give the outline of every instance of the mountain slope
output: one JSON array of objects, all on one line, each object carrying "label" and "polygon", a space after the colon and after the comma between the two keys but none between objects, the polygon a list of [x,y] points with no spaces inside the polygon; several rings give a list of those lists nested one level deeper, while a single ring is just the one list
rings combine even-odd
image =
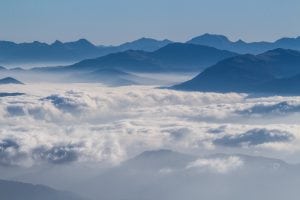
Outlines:
[{"label": "mountain slope", "polygon": [[10,65],[11,64],[23,64],[30,63],[28,64],[41,63],[77,62],[85,59],[94,58],[122,51],[131,50],[135,50],[154,51],[172,42],[173,41],[165,40],[161,41],[153,39],[147,38],[141,38],[141,39],[119,45],[120,46],[96,46],[87,40],[85,39],[80,39],[76,41],[64,43],[58,40],[51,44],[42,43],[37,41],[29,43],[17,43],[6,41],[0,41],[0,64]]},{"label": "mountain slope", "polygon": [[[144,200],[153,199],[179,200],[184,199],[209,199],[213,200],[226,199],[244,199],[248,200],[253,199],[253,195],[245,195],[245,191],[253,190],[257,191],[254,195],[256,199],[266,199],[262,197],[267,194],[272,199],[282,199],[281,195],[294,196],[289,193],[294,192],[299,193],[297,186],[299,182],[300,170],[295,166],[288,164],[283,161],[276,159],[243,155],[240,154],[236,155],[218,154],[203,156],[190,155],[166,150],[158,150],[156,151],[147,151],[129,160],[114,168],[110,169],[103,173],[86,182],[84,187],[78,188],[92,198],[117,200],[118,199]],[[278,181],[281,180],[285,183],[289,182],[291,187],[285,191],[282,190],[278,191],[274,189],[280,185]],[[264,177],[259,181],[260,187],[257,187],[257,177]],[[111,188],[115,188],[113,192],[108,192]],[[271,193],[267,188],[271,190],[276,192]],[[215,190],[219,191],[216,194]]]},{"label": "mountain slope", "polygon": [[[181,90],[201,91],[218,92],[276,92],[280,93],[284,92],[284,88],[289,88],[292,86],[295,88],[293,92],[300,91],[297,87],[292,85],[298,81],[298,77],[297,74],[300,74],[300,52],[291,50],[277,49],[256,56],[252,55],[242,55],[224,60],[210,67],[191,80],[172,87]],[[279,90],[275,90],[275,88],[282,88]],[[291,79],[294,75],[296,77]],[[272,84],[273,89],[270,88]]]},{"label": "mountain slope", "polygon": [[0,79],[0,85],[9,84],[23,84],[23,83],[11,77],[5,77],[7,78]]},{"label": "mountain slope", "polygon": [[296,50],[300,50],[300,37],[294,38],[282,38],[274,42],[252,42],[248,43],[241,40],[239,40],[235,42],[230,41],[227,37],[222,35],[209,34],[205,34],[200,36],[190,39],[192,40],[187,41],[187,43],[193,44],[204,45],[226,50],[235,52],[243,54],[247,53],[256,54],[263,53],[263,52],[278,48],[291,49]]},{"label": "mountain slope", "polygon": [[65,70],[76,71],[80,70],[85,71],[92,71],[104,68],[116,69],[124,71],[149,72],[174,71],[198,71],[202,70],[206,67],[228,57],[236,56],[237,54],[227,51],[215,49],[215,48],[198,45],[177,43],[172,43],[153,52],[137,51],[130,50],[128,51],[111,54],[99,58],[87,60],[82,61],[73,65],[60,68],[50,68],[50,70]]},{"label": "mountain slope", "polygon": [[[61,42],[57,40],[53,44],[48,44],[36,41],[28,43],[16,43],[8,41],[0,41],[0,64],[4,65],[33,64],[39,64],[43,63],[52,65],[56,63],[74,63],[86,59],[94,58],[107,55],[113,53],[121,52],[129,50],[137,50],[153,52],[173,42],[169,40],[157,40],[149,38],[142,38],[140,39],[115,46],[103,46],[101,45],[97,46],[85,39],[81,39],[71,42]],[[241,40],[234,42],[231,41],[226,37],[222,35],[205,34],[194,38],[186,42],[186,43],[213,47],[219,49],[235,52],[243,54],[248,53],[256,54],[277,48],[300,50],[300,37],[294,38],[282,38],[274,42],[254,42],[248,43]]]},{"label": "mountain slope", "polygon": [[294,95],[300,95],[300,74],[299,74],[292,77],[279,79],[275,79],[268,82],[264,83],[260,85],[258,91],[263,92],[273,93],[275,94]]},{"label": "mountain slope", "polygon": [[95,46],[88,41],[84,39],[79,40],[74,42],[70,42],[64,43],[57,41],[51,44],[42,43],[37,41],[30,43],[22,43],[18,44],[12,42],[0,41],[0,63],[7,64],[16,63],[14,64],[21,63],[25,63],[48,62],[55,62],[72,61],[99,56],[99,52],[100,54],[102,50]]},{"label": "mountain slope", "polygon": [[64,192],[58,191],[48,187],[40,185],[35,185],[24,183],[16,182],[12,181],[0,180],[0,199],[3,200],[25,200],[23,199],[32,200],[82,200],[84,199],[76,196],[76,195],[66,192]]},{"label": "mountain slope", "polygon": [[213,64],[221,60],[238,55],[228,51],[220,50],[215,48],[199,45],[188,44],[180,43],[174,43],[166,46],[152,53],[151,52],[151,57],[155,59],[167,70],[174,70],[193,71],[197,71],[202,70],[208,66]]},{"label": "mountain slope", "polygon": [[164,40],[157,40],[150,38],[142,38],[131,42],[127,42],[116,47],[119,50],[117,51],[135,50],[150,51],[148,52],[154,51],[163,47],[171,43],[174,43],[171,41],[166,39]]},{"label": "mountain slope", "polygon": [[89,82],[87,83],[94,82],[103,83],[110,86],[117,86],[132,85],[136,83],[133,80],[137,78],[134,75],[114,69],[100,69],[95,71],[81,74],[73,76],[74,81],[85,82]]}]

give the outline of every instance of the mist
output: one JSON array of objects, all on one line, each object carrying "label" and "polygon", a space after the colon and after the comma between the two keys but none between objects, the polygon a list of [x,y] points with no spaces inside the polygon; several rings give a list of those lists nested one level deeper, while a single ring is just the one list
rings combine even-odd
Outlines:
[{"label": "mist", "polygon": [[[240,93],[217,93],[183,92],[165,89],[159,89],[158,85],[132,85],[113,87],[98,83],[45,83],[34,82],[23,85],[1,85],[0,93],[18,93],[22,95],[1,97],[0,116],[0,155],[1,177],[6,179],[50,186],[57,189],[71,191],[92,199],[102,198],[107,199],[151,199],[155,198],[176,199],[199,197],[213,199],[218,199],[222,196],[228,199],[241,199],[246,189],[254,189],[258,199],[266,198],[281,199],[283,194],[291,199],[297,196],[297,178],[300,174],[298,163],[300,126],[299,117],[300,97],[293,96],[252,96]],[[270,194],[270,190],[278,191],[281,182],[289,182],[285,187],[281,187],[281,191]],[[262,187],[258,190],[256,184],[258,179]],[[216,188],[221,191],[217,194],[213,192]]]}]

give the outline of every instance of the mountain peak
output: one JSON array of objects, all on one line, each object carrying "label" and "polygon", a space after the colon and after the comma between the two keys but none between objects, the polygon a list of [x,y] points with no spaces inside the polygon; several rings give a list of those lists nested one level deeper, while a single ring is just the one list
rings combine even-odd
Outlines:
[{"label": "mountain peak", "polygon": [[142,37],[142,38],[135,40],[132,42],[139,41],[156,41],[156,40],[152,38]]},{"label": "mountain peak", "polygon": [[261,56],[276,56],[274,55],[278,56],[279,55],[284,56],[291,55],[296,56],[300,56],[300,52],[295,50],[290,49],[279,48],[271,50],[270,50],[264,53],[258,55]]},{"label": "mountain peak", "polygon": [[55,46],[59,46],[64,44],[60,41],[58,40],[56,40],[50,45]]},{"label": "mountain peak", "polygon": [[234,43],[241,44],[246,44],[246,42],[240,39]]},{"label": "mountain peak", "polygon": [[170,43],[172,43],[172,41],[166,40],[155,40],[157,39],[143,37],[143,38],[138,39],[131,42],[128,42],[120,45],[119,47],[122,51],[131,49],[132,50],[139,50],[150,51],[154,51],[165,46]]},{"label": "mountain peak", "polygon": [[11,77],[5,77],[7,78],[0,79],[0,84],[23,84],[23,83]]},{"label": "mountain peak", "polygon": [[204,37],[209,38],[217,38],[229,40],[228,39],[226,36],[219,34],[214,34],[206,33],[201,36],[198,37],[201,37],[206,38]]},{"label": "mountain peak", "polygon": [[82,44],[87,44],[92,45],[92,43],[86,39],[82,38],[80,39],[79,39],[76,41],[74,42]]},{"label": "mountain peak", "polygon": [[201,45],[209,46],[221,49],[226,49],[231,43],[231,42],[226,36],[222,35],[212,34],[206,33],[206,34],[190,39],[192,40],[187,41],[187,43]]},{"label": "mountain peak", "polygon": [[191,41],[194,40],[194,41],[196,40],[200,42],[200,41],[205,42],[230,42],[228,38],[227,37],[223,35],[213,34],[205,33],[205,34],[198,36],[192,39]]},{"label": "mountain peak", "polygon": [[257,55],[245,54],[223,60],[208,68],[191,80],[175,86],[173,88],[178,89],[211,92],[243,92],[250,93],[255,92],[270,93],[278,95],[287,93],[292,94],[299,94],[299,75],[300,71],[299,67],[300,59],[300,52],[293,50],[279,48]]}]

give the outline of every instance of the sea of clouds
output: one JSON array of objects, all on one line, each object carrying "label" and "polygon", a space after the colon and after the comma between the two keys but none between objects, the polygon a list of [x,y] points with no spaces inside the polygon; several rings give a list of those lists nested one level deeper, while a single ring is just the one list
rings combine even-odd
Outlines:
[{"label": "sea of clouds", "polygon": [[[109,87],[99,84],[34,84],[1,86],[0,93],[6,93],[0,99],[0,165],[7,166],[19,166],[30,167],[44,163],[59,164],[77,163],[104,164],[116,165],[147,150],[166,149],[200,155],[216,153],[244,153],[254,155],[275,157],[294,162],[299,162],[298,156],[300,152],[300,97],[264,96],[250,96],[245,94],[229,93],[225,94],[193,92],[184,92],[162,89],[152,86],[137,86]],[[199,160],[188,167],[200,165],[211,166],[204,160]],[[20,93],[20,95],[8,95],[12,93]],[[221,171],[227,170],[226,166]]]}]

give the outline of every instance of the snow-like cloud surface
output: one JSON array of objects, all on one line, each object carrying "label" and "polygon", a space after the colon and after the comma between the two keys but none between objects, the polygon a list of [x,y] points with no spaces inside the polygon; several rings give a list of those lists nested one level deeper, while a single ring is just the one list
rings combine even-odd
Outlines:
[{"label": "snow-like cloud surface", "polygon": [[278,142],[287,142],[293,140],[293,135],[287,132],[280,131],[275,129],[276,130],[258,129],[252,129],[244,133],[238,134],[232,136],[230,135],[226,135],[222,137],[215,140],[214,139],[214,144],[232,147],[241,146],[245,145],[248,146],[253,146],[267,143]]},{"label": "snow-like cloud surface", "polygon": [[31,84],[16,86],[1,86],[0,93],[26,93],[19,96],[0,96],[0,165],[21,165],[30,166],[40,163],[64,164],[78,162],[99,163],[103,162],[118,163],[146,150],[165,148],[188,152],[200,152],[204,154],[227,151],[236,153],[253,152],[259,155],[269,154],[281,156],[299,152],[300,117],[300,97],[259,97],[251,98],[244,94],[230,93],[226,94],[172,91],[146,86],[106,87],[98,84]]},{"label": "snow-like cloud surface", "polygon": [[222,173],[226,173],[236,169],[242,166],[243,164],[243,162],[239,157],[235,156],[231,156],[227,158],[206,158],[208,159],[203,158],[199,159],[188,164],[186,168],[189,169],[197,168],[201,170],[208,170],[213,172]]}]

